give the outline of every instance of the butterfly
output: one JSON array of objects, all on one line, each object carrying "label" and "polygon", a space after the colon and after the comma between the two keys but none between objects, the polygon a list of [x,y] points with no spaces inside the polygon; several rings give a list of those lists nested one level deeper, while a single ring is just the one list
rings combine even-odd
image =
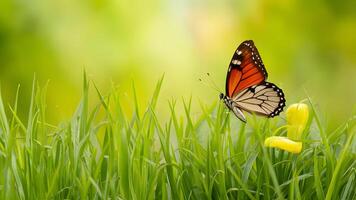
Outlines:
[{"label": "butterfly", "polygon": [[274,84],[266,81],[268,75],[258,51],[252,40],[247,40],[240,44],[234,53],[229,66],[226,79],[226,94],[221,93],[219,97],[225,104],[241,121],[246,122],[246,118],[242,111],[244,111],[268,117],[274,117],[280,114],[284,107],[286,102],[283,91]]}]

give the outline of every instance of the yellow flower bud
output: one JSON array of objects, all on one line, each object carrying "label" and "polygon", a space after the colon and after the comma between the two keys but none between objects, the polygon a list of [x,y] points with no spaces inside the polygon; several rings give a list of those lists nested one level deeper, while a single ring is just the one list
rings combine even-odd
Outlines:
[{"label": "yellow flower bud", "polygon": [[273,137],[269,137],[265,140],[265,144],[263,144],[267,147],[273,147],[277,148],[293,153],[300,153],[302,149],[302,142],[296,142],[289,139],[285,137],[277,136],[271,136]]},{"label": "yellow flower bud", "polygon": [[288,126],[287,127],[287,137],[290,139],[294,140],[299,141],[303,132],[308,121],[309,114],[309,110],[307,105],[303,103],[297,103],[289,106],[286,112],[286,117]]}]

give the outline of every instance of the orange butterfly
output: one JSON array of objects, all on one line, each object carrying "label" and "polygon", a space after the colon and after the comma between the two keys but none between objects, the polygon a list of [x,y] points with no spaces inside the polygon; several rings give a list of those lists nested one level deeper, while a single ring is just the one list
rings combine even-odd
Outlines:
[{"label": "orange butterfly", "polygon": [[274,84],[266,81],[268,75],[257,49],[252,40],[242,42],[235,52],[232,58],[228,69],[226,81],[226,94],[221,93],[220,97],[228,108],[242,121],[246,123],[246,119],[242,111],[242,110],[264,116],[271,117],[277,116],[282,111],[286,101],[285,100],[283,91]]}]

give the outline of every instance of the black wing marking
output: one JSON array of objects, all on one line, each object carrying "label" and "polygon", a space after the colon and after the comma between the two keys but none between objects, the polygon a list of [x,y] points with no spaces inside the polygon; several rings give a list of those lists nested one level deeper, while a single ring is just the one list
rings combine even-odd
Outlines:
[{"label": "black wing marking", "polygon": [[285,100],[283,91],[274,84],[267,82],[260,83],[262,84],[249,87],[242,91],[233,98],[233,100],[238,107],[245,111],[255,113],[266,116],[271,117],[277,116],[281,112],[282,112],[285,105]]}]

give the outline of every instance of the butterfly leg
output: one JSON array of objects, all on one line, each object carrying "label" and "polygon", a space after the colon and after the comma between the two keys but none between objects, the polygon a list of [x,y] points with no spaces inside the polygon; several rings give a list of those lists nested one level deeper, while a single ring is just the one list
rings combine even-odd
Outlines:
[{"label": "butterfly leg", "polygon": [[234,106],[233,105],[232,110],[236,117],[240,119],[242,121],[246,123],[246,118],[242,112],[238,107]]}]

